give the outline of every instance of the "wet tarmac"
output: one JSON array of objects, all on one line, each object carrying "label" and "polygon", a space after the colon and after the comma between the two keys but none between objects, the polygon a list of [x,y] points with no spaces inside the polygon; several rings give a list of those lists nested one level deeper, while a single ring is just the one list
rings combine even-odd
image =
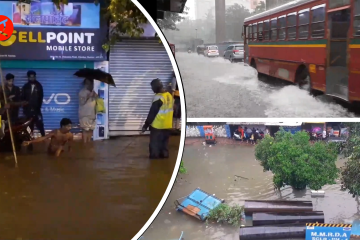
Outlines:
[{"label": "wet tarmac", "polygon": [[[179,174],[169,197],[160,213],[153,223],[144,235],[144,240],[175,239],[184,230],[184,239],[195,240],[239,240],[239,228],[220,224],[209,224],[203,223],[198,220],[183,213],[176,212],[174,202],[177,199],[186,196],[192,192],[195,188],[199,187],[205,191],[216,194],[217,197],[223,199],[229,204],[243,204],[246,199],[260,200],[271,199],[283,199],[312,200],[315,211],[324,211],[325,215],[325,219],[327,223],[352,223],[352,220],[360,217],[360,206],[354,198],[349,194],[340,190],[340,186],[339,181],[333,185],[324,187],[326,197],[312,198],[310,194],[310,190],[298,191],[293,191],[292,188],[286,187],[279,193],[274,191],[274,187],[272,181],[272,174],[268,172],[263,172],[262,168],[255,159],[254,154],[254,146],[232,141],[224,141],[224,144],[219,144],[213,147],[203,146],[201,139],[190,139],[191,141],[186,140],[186,144],[183,155],[183,160],[184,164],[187,169],[187,174]],[[339,158],[337,165],[340,166],[345,162]],[[247,179],[236,177],[235,175],[247,178]]]},{"label": "wet tarmac", "polygon": [[18,168],[14,168],[13,159],[7,155],[0,155],[0,229],[1,239],[12,239],[83,240],[130,240],[144,225],[159,203],[167,187],[173,172],[178,152],[180,137],[173,136],[170,140],[170,158],[165,160],[148,160],[148,136],[140,137],[125,137],[99,142],[95,142],[84,145],[80,142],[75,142],[72,153],[65,152],[60,158],[46,156],[46,147],[42,144],[35,145],[34,153],[28,155],[20,154]]},{"label": "wet tarmac", "polygon": [[192,54],[180,52],[176,54],[176,58],[182,78],[186,100],[187,115],[189,118],[216,117],[224,118],[231,117],[241,118],[248,117],[314,117],[318,118],[323,117],[351,117],[360,116],[360,114],[355,114],[329,97],[323,95],[314,97],[298,87],[287,82],[263,76],[257,77],[256,71],[252,68],[241,63],[232,64],[228,61],[221,58],[212,59],[193,53]]}]

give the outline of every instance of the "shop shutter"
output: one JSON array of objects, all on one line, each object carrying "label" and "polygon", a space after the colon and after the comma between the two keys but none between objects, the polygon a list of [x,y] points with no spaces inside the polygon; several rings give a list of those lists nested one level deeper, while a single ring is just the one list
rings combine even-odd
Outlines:
[{"label": "shop shutter", "polygon": [[160,78],[167,87],[171,82],[173,69],[168,55],[163,44],[156,40],[124,40],[111,47],[110,52],[109,70],[114,79],[117,87],[109,87],[109,132],[110,136],[121,135],[128,134],[120,131],[134,131],[130,134],[137,134],[146,119],[149,110],[151,105],[154,94],[151,89],[150,84],[153,79]]},{"label": "shop shutter", "polygon": [[[33,69],[37,74],[37,80],[43,85],[44,93],[44,102],[42,108],[45,130],[52,130],[58,128],[61,118],[68,118],[72,120],[74,128],[74,132],[78,132],[79,119],[78,118],[78,100],[79,102],[78,94],[81,88],[82,79],[78,78],[74,76],[75,70],[57,69]],[[11,73],[15,75],[15,85],[21,87],[27,82],[27,78],[26,74],[29,69],[3,69],[4,77],[7,73]]]}]

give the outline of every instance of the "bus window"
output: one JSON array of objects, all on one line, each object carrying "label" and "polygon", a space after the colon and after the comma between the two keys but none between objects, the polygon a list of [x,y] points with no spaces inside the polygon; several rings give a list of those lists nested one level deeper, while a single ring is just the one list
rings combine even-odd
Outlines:
[{"label": "bus window", "polygon": [[278,39],[281,40],[285,40],[286,36],[286,16],[282,16],[278,18]]},{"label": "bus window", "polygon": [[354,24],[354,36],[360,36],[360,0],[355,0],[354,15],[354,21],[353,26]]},{"label": "bus window", "polygon": [[296,13],[291,13],[293,14],[288,14],[287,19],[287,39],[290,40],[295,40],[297,35],[296,30],[297,21],[297,17]]},{"label": "bus window", "polygon": [[271,20],[271,25],[270,23],[271,31],[270,29],[271,33],[271,39],[272,41],[276,41],[277,39],[277,18],[275,18]]},{"label": "bus window", "polygon": [[263,30],[263,39],[265,40],[269,40],[269,32],[270,34],[269,28],[270,30],[269,25],[269,20],[265,20],[267,21],[264,21]]},{"label": "bus window", "polygon": [[248,41],[252,41],[252,25],[249,25],[248,28]]},{"label": "bus window", "polygon": [[259,22],[258,25],[258,40],[261,41],[263,40],[263,22]]},{"label": "bus window", "polygon": [[309,13],[309,9],[304,9],[306,10],[299,11],[299,20],[298,35],[299,39],[308,39],[309,33],[309,22],[310,18]]},{"label": "bus window", "polygon": [[253,34],[253,40],[256,41],[257,39],[257,23],[253,24],[253,25],[252,29],[253,27],[253,32],[252,30]]},{"label": "bus window", "polygon": [[321,4],[323,5],[316,6],[312,8],[312,14],[311,33],[311,37],[316,38],[324,38],[325,34],[325,4]]}]

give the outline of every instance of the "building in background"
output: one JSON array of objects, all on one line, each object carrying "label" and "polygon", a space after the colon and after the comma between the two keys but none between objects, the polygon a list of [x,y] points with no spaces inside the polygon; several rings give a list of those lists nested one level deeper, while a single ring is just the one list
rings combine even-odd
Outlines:
[{"label": "building in background", "polygon": [[266,9],[268,10],[276,7],[287,3],[292,1],[294,0],[266,0]]}]

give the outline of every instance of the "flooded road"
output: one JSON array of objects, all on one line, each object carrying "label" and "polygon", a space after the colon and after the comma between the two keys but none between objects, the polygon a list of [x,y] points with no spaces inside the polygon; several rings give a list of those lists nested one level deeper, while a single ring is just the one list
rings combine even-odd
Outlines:
[{"label": "flooded road", "polygon": [[[262,168],[255,159],[254,154],[254,146],[241,144],[236,142],[224,139],[228,143],[211,147],[202,145],[202,140],[189,138],[191,141],[186,140],[186,144],[183,156],[183,161],[188,173],[179,175],[169,197],[160,213],[151,226],[144,235],[144,240],[172,239],[178,237],[183,230],[185,240],[239,240],[239,228],[217,224],[209,224],[203,223],[194,218],[179,212],[175,212],[174,201],[189,194],[198,187],[207,192],[216,194],[217,198],[224,199],[229,204],[242,204],[245,199],[256,199],[260,200],[273,199],[283,199],[312,200],[314,205],[314,209],[324,211],[326,223],[352,223],[352,219],[360,216],[359,207],[356,201],[351,195],[341,191],[339,184],[324,187],[325,193],[325,197],[321,198],[311,198],[310,194],[310,190],[298,191],[294,192],[291,188],[285,188],[280,194],[275,192],[272,181],[272,174],[268,172],[263,172]],[[234,176],[236,175],[241,176],[250,180],[241,179]],[[344,161],[339,159],[338,166],[342,165]]]},{"label": "flooded road", "polygon": [[89,143],[86,147],[80,142],[75,142],[72,153],[65,152],[60,158],[49,157],[45,154],[46,147],[38,144],[31,155],[19,155],[19,165],[17,169],[13,168],[13,159],[4,160],[4,155],[0,155],[0,230],[2,239],[14,239],[89,240],[105,239],[110,240],[130,240],[144,225],[159,203],[167,187],[173,172],[178,152],[180,137],[172,136],[170,140],[170,159],[162,160],[148,160],[148,137],[123,137],[106,141]]},{"label": "flooded road", "polygon": [[237,118],[249,117],[354,117],[355,115],[329,97],[323,96],[314,97],[309,95],[306,91],[299,88],[284,81],[271,79],[261,76],[259,81],[255,70],[248,66],[244,66],[242,63],[232,64],[228,61],[221,58],[214,59],[210,59],[201,55],[178,52],[176,58],[182,78],[186,100],[187,113],[189,118],[216,117],[239,117]]}]

